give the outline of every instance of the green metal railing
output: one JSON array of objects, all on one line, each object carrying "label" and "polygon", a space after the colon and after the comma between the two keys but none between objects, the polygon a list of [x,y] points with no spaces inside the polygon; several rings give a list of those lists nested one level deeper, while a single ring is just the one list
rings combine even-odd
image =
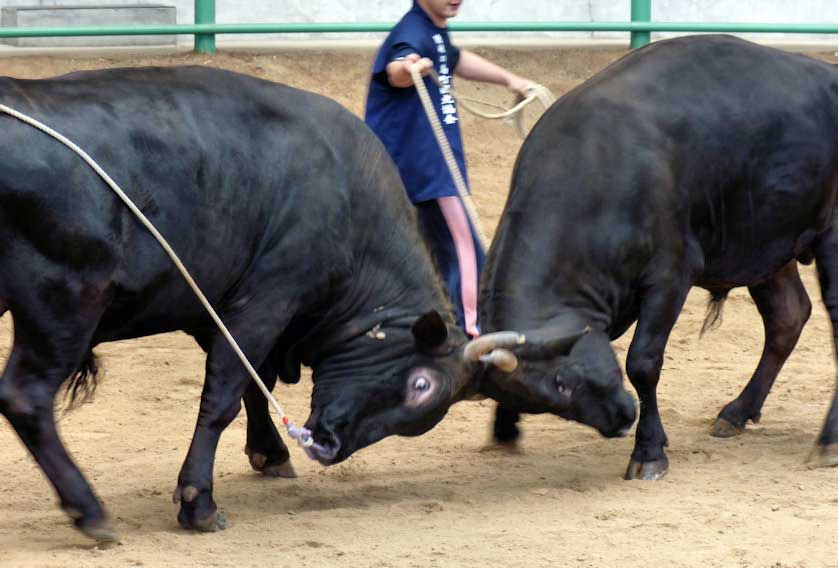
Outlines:
[{"label": "green metal railing", "polygon": [[[194,7],[194,21],[196,25],[211,24],[215,24],[215,0],[195,0]],[[216,49],[215,38],[215,34],[206,34],[196,33],[194,39],[194,48],[196,52],[203,53],[214,53]]]},{"label": "green metal railing", "polygon": [[[0,28],[0,38],[19,37],[115,36],[120,35],[163,35],[190,34],[195,36],[195,50],[202,53],[213,53],[216,47],[215,36],[219,34],[279,33],[283,34],[306,33],[339,33],[384,32],[391,30],[392,23],[314,23],[280,24],[215,24],[215,0],[195,0],[195,24],[103,27],[31,28]],[[651,32],[792,33],[827,34],[838,34],[838,24],[701,23],[655,22],[651,20],[651,0],[631,0],[631,22],[467,22],[450,24],[453,32],[589,32],[606,31],[631,33],[631,48],[640,47],[649,43]]]},{"label": "green metal railing", "polygon": [[[647,23],[651,21],[651,0],[631,0],[631,13],[630,17],[632,22],[642,22]],[[651,42],[651,31],[636,31],[631,33],[631,37],[630,44],[631,48],[639,48]]]}]

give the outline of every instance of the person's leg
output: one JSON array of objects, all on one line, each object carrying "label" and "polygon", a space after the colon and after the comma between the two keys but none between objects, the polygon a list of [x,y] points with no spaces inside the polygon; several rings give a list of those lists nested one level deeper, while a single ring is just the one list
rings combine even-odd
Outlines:
[{"label": "person's leg", "polygon": [[448,293],[457,313],[458,325],[474,338],[480,334],[477,318],[477,307],[479,275],[485,256],[481,243],[469,221],[468,217],[459,197],[446,197],[431,201],[417,204],[421,228],[430,246],[435,263],[447,285]]},{"label": "person's leg", "polygon": [[460,197],[445,197],[437,200],[449,230],[456,251],[457,265],[460,276],[460,295],[459,300],[463,310],[466,332],[473,337],[479,336],[477,303],[478,299],[479,276],[478,251],[482,249],[479,242],[475,243],[474,232]]}]

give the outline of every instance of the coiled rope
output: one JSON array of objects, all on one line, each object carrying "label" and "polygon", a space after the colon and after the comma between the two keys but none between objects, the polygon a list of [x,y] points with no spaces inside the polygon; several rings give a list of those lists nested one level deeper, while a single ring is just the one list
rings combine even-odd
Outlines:
[{"label": "coiled rope", "polygon": [[[546,111],[557,99],[548,88],[537,83],[529,89],[526,97],[520,97],[514,106],[509,108],[490,102],[466,96],[449,87],[449,94],[457,101],[458,105],[470,113],[483,119],[496,120],[503,120],[511,118],[517,132],[522,140],[526,137],[523,127],[523,111],[528,105],[537,100],[541,103]],[[475,107],[470,103],[497,109],[501,111],[496,113],[487,113]],[[437,73],[432,69],[430,74],[435,83],[440,84]]]}]

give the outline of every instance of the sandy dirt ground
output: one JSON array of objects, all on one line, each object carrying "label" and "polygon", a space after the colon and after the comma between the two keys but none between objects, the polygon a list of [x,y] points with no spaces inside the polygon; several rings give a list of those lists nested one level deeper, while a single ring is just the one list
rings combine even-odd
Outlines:
[{"label": "sandy dirt ground", "polygon": [[[202,352],[182,333],[100,346],[105,372],[96,400],[61,418],[60,429],[69,448],[105,503],[123,540],[121,546],[100,550],[74,529],[57,507],[54,492],[5,421],[0,424],[0,565],[25,567],[200,566],[371,566],[394,567],[496,566],[537,568],[555,566],[838,567],[838,469],[806,470],[804,463],[824,418],[835,381],[830,331],[812,269],[802,270],[816,309],[767,402],[761,422],[736,439],[713,439],[707,434],[718,409],[740,391],[754,369],[762,347],[762,323],[746,291],[732,293],[721,329],[698,339],[707,293],[694,290],[670,341],[659,395],[670,444],[671,473],[659,482],[623,482],[633,439],[605,440],[587,428],[549,416],[525,417],[522,455],[479,452],[488,439],[493,403],[460,403],[433,431],[417,439],[390,438],[327,470],[292,449],[299,480],[269,480],[251,471],[244,454],[244,412],[223,435],[216,465],[216,500],[233,525],[223,533],[196,535],[179,530],[170,496],[196,420],[203,368]],[[76,70],[115,66],[193,64],[223,67],[325,93],[359,114],[362,110],[371,51],[335,53],[295,51],[282,53],[71,58],[59,56],[0,59],[0,75],[36,78]],[[488,231],[495,229],[519,143],[509,126],[462,117],[475,199]],[[487,55],[562,94],[621,55],[623,51],[523,50],[485,50]],[[310,380],[297,386],[278,386],[277,395],[298,422],[307,417]],[[505,103],[511,99],[498,88],[461,84],[463,91]],[[9,316],[0,321],[0,357],[5,357],[12,337]],[[622,359],[630,333],[615,344]]]}]

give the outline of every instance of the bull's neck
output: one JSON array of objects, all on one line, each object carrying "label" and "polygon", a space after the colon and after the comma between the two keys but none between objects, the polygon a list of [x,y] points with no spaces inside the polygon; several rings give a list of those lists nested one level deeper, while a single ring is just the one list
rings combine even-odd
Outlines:
[{"label": "bull's neck", "polygon": [[[605,300],[594,290],[571,292],[567,291],[563,294],[547,294],[542,290],[520,287],[514,295],[499,294],[491,298],[487,296],[485,300],[487,304],[484,319],[487,323],[483,332],[506,330],[525,331],[551,327],[561,323],[566,323],[570,320],[583,326],[590,326],[594,329],[609,332],[615,320],[613,311]],[[523,294],[529,296],[524,299]]]},{"label": "bull's neck", "polygon": [[[344,322],[373,317],[380,312],[390,319],[399,319],[409,316],[417,317],[431,310],[444,314],[451,309],[446,303],[440,284],[433,272],[429,259],[411,249],[418,248],[415,243],[400,242],[390,243],[392,250],[386,254],[364,254],[351,275],[344,281],[340,297],[335,307],[337,320]],[[378,247],[388,247],[386,243],[378,243]],[[388,259],[379,264],[377,258]]]},{"label": "bull's neck", "polygon": [[338,285],[338,297],[332,312],[339,321],[345,323],[383,308],[391,311],[418,316],[430,310],[436,310],[443,314],[451,309],[446,302],[441,283],[434,270],[430,256],[420,237],[414,209],[407,199],[396,168],[379,144],[360,145],[354,163],[364,165],[355,173],[357,190],[352,193],[350,208],[351,251],[349,264]]},{"label": "bull's neck", "polygon": [[452,321],[450,305],[446,301],[441,282],[435,274],[430,256],[421,240],[414,211],[407,199],[397,171],[381,146],[377,144],[358,144],[352,164],[362,165],[352,173],[353,185],[347,217],[344,264],[338,269],[329,294],[329,306],[321,319],[326,322],[320,355],[339,351],[338,345],[370,345],[369,338],[375,339],[374,327],[379,326],[386,337],[388,327],[401,331],[392,337],[404,337],[406,346],[413,348],[410,326],[419,316],[433,309]]},{"label": "bull's neck", "polygon": [[557,270],[534,269],[532,265],[518,266],[514,260],[509,261],[497,271],[486,278],[481,295],[481,316],[485,331],[512,330],[529,330],[549,327],[571,319],[600,330],[614,337],[622,333],[625,319],[633,312],[630,298],[625,297],[625,286],[621,286],[612,274],[599,270],[588,270],[577,265],[573,269]]},{"label": "bull's neck", "polygon": [[[396,337],[405,339],[409,347],[413,347],[409,329],[419,316],[434,309],[450,320],[450,309],[424,249],[400,235],[394,235],[392,239],[371,239],[366,249],[355,255],[351,272],[335,283],[331,305],[322,317],[322,332],[318,334],[313,360],[357,346],[391,346]],[[394,351],[389,356],[398,356]]]}]

